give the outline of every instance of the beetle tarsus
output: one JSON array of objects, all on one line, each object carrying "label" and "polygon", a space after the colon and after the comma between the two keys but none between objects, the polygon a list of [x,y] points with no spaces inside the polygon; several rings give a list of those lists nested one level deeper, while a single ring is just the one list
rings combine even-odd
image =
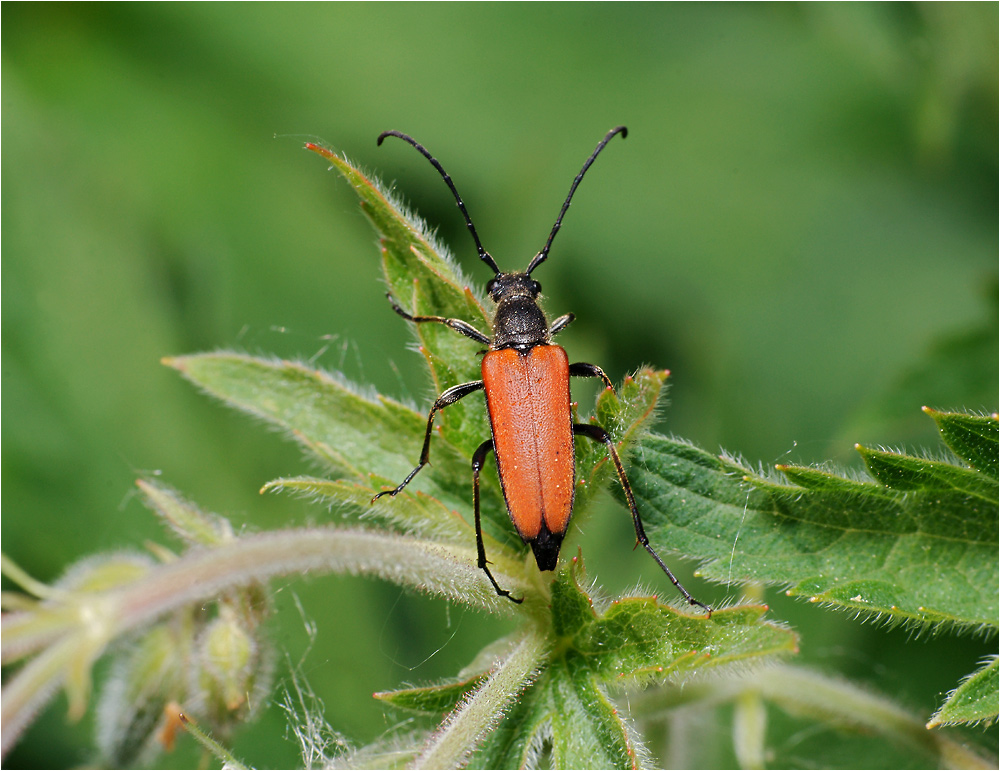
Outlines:
[{"label": "beetle tarsus", "polygon": [[615,391],[613,383],[603,370],[599,366],[584,362],[578,362],[570,365],[569,372],[571,376],[599,378],[604,382],[605,387]]},{"label": "beetle tarsus", "polygon": [[501,597],[505,597],[515,604],[522,604],[524,597],[516,598],[507,590],[501,589],[487,566],[486,561],[483,561],[477,566],[485,572],[493,587],[497,595]]}]

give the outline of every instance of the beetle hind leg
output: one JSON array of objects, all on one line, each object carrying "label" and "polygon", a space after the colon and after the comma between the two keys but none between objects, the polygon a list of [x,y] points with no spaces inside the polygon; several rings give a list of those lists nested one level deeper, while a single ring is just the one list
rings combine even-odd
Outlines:
[{"label": "beetle hind leg", "polygon": [[704,609],[710,617],[712,612],[711,608],[695,599],[682,585],[652,547],[645,533],[630,484],[625,473],[624,467],[614,446],[614,442],[605,430],[599,426],[588,424],[573,424],[573,434],[585,436],[595,441],[604,443],[617,472],[621,484],[625,494],[632,517],[637,539],[657,563],[672,583],[690,604]]}]

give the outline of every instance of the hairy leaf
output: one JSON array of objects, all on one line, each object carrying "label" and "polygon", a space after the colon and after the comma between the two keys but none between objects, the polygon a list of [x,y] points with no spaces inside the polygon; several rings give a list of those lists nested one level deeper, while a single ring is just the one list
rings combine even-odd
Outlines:
[{"label": "hairy leaf", "polygon": [[[344,379],[293,362],[262,359],[232,352],[222,352],[170,358],[164,361],[202,389],[234,406],[285,430],[339,477],[345,477],[375,493],[382,486],[395,485],[413,468],[420,454],[425,419],[413,410],[387,397],[367,394]],[[468,476],[456,474],[455,463],[435,463],[434,472],[420,475],[420,486],[455,506],[463,505],[468,496]],[[456,457],[448,442],[439,438],[434,445],[434,456],[442,461],[449,455]]]},{"label": "hairy leaf", "polygon": [[[704,559],[703,575],[729,583],[748,581],[790,585],[790,593],[858,611],[921,622],[997,627],[997,479],[974,468],[859,447],[875,481],[858,481],[814,468],[780,467],[791,485],[765,477],[730,459],[717,457],[685,443],[660,436],[649,436],[640,443],[631,478],[653,541]],[[996,418],[965,417],[945,419],[947,441],[964,458],[986,458],[996,445]]]},{"label": "hairy leaf", "polygon": [[[362,210],[380,237],[383,274],[391,293],[404,309],[414,314],[433,315],[462,319],[488,334],[489,322],[479,292],[471,289],[445,248],[436,241],[423,221],[411,213],[379,184],[332,151],[309,143],[306,148],[324,157],[350,184],[360,200]],[[482,345],[440,324],[413,325],[431,371],[435,387],[439,393],[457,384],[480,379],[478,351]],[[441,417],[441,424],[448,440],[470,455],[488,433],[481,397],[472,396],[451,406]],[[386,313],[392,312],[387,303]]]},{"label": "hairy leaf", "polygon": [[929,728],[945,725],[991,723],[996,721],[998,714],[998,699],[1000,699],[1000,667],[998,667],[998,659],[995,655],[980,669],[968,677],[953,691],[949,694],[945,703],[931,719],[928,724]]},{"label": "hairy leaf", "polygon": [[[602,611],[595,610],[593,599],[578,585],[579,559],[574,560],[560,572],[552,587],[550,619],[553,645],[540,666],[540,673],[485,740],[471,762],[476,767],[521,767],[544,750],[551,752],[555,768],[633,768],[642,760],[641,749],[634,741],[624,717],[608,698],[606,688],[650,680],[661,681],[672,675],[712,669],[737,662],[796,652],[797,640],[795,633],[761,619],[767,608],[750,606],[718,610],[710,618],[689,615],[650,597],[627,597],[611,603]],[[483,676],[426,687],[379,694],[379,698],[399,707],[422,713],[444,714],[456,708],[463,698],[483,682]]]}]

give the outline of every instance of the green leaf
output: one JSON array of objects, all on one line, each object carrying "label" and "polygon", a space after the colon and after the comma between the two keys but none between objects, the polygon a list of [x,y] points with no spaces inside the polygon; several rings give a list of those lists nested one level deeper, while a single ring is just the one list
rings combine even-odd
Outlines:
[{"label": "green leaf", "polygon": [[140,479],[136,483],[142,493],[148,507],[164,520],[169,527],[188,543],[206,546],[218,545],[233,537],[231,524],[225,519],[216,515],[207,513],[185,499],[173,489],[157,481]]},{"label": "green leaf", "polygon": [[995,502],[1000,494],[997,481],[975,471],[948,463],[891,452],[880,451],[856,445],[856,449],[861,455],[870,474],[882,485],[897,490],[921,490],[953,492],[963,496],[973,496],[987,503]]},{"label": "green leaf", "polygon": [[[593,599],[579,585],[580,560],[576,559],[559,572],[552,586],[550,630],[552,645],[539,666],[539,675],[509,708],[502,721],[488,734],[470,763],[475,767],[522,767],[545,750],[550,751],[556,768],[634,768],[643,759],[622,714],[608,698],[606,688],[665,679],[672,675],[708,670],[740,662],[796,652],[798,639],[793,632],[763,620],[764,607],[752,606],[717,610],[711,617],[693,616],[659,602],[653,597],[628,597],[612,602],[602,611],[595,610]],[[433,686],[377,695],[396,706],[419,712],[444,714],[455,709],[483,683],[483,675]]]},{"label": "green leaf", "polygon": [[998,658],[994,656],[980,669],[962,681],[958,688],[949,693],[946,703],[935,713],[926,727],[931,728],[944,725],[991,723],[996,721],[998,714],[998,700],[1000,700],[1000,668]]},{"label": "green leaf", "polygon": [[[669,372],[645,367],[625,379],[617,393],[605,388],[598,396],[595,411],[596,415],[590,422],[602,426],[615,441],[620,456],[626,461],[637,440],[653,418],[661,396],[664,391]],[[617,486],[614,468],[603,445],[599,443],[580,439],[576,443],[577,487],[574,510],[582,510],[596,493],[605,488],[610,480]]]},{"label": "green leaf", "polygon": [[[383,485],[396,484],[413,468],[419,456],[426,421],[417,412],[387,397],[367,394],[344,379],[293,362],[261,359],[235,353],[223,352],[170,358],[164,361],[202,389],[234,406],[285,430],[338,476],[346,477],[374,494]],[[467,506],[468,475],[453,473],[456,464],[442,462],[435,465],[434,473],[421,474],[421,485],[438,497],[455,505]],[[448,441],[439,439],[434,444],[434,457],[443,461],[449,453]]]},{"label": "green leaf", "polygon": [[[485,769],[541,768],[540,757],[552,737],[551,725],[552,705],[547,698],[548,690],[536,687],[521,695],[510,707],[504,718],[491,732],[478,751],[472,755],[467,767]],[[545,679],[548,675],[542,675],[540,679]]]},{"label": "green leaf", "polygon": [[997,479],[998,475],[998,414],[985,416],[962,413],[946,413],[936,411],[928,407],[923,407],[924,412],[934,419],[944,441],[955,454],[974,468]]},{"label": "green leaf", "polygon": [[[436,241],[423,221],[411,213],[375,180],[370,179],[346,160],[327,149],[308,143],[307,148],[325,158],[350,184],[360,200],[362,210],[380,237],[384,276],[390,291],[400,304],[411,313],[459,318],[482,330],[489,330],[489,322],[480,293],[472,290],[445,247]],[[412,325],[429,365],[436,389],[439,393],[457,384],[480,379],[480,361],[476,354],[481,347],[478,343],[440,324]],[[452,405],[440,418],[443,431],[449,441],[470,456],[489,430],[481,400],[467,399]]]},{"label": "green leaf", "polygon": [[639,767],[635,743],[623,718],[591,675],[585,662],[575,658],[565,658],[548,672],[548,699],[551,706],[552,752],[555,768],[609,768],[629,769]]},{"label": "green leaf", "polygon": [[[853,480],[818,469],[779,467],[793,485],[767,478],[730,459],[717,457],[680,441],[650,435],[639,444],[642,462],[631,470],[632,485],[653,543],[704,559],[701,573],[729,584],[748,581],[790,585],[789,593],[861,612],[921,622],[997,627],[997,481],[978,471],[942,462],[860,448],[876,482]],[[989,426],[987,418],[962,421],[950,417],[951,437],[958,435],[955,425]],[[983,448],[971,438],[984,432],[962,432],[966,448]]]},{"label": "green leaf", "polygon": [[390,523],[414,535],[433,537],[449,542],[467,544],[474,543],[474,528],[454,510],[447,507],[438,499],[421,492],[407,494],[405,505],[398,505],[393,498],[383,498],[373,504],[371,487],[341,480],[331,480],[309,477],[277,478],[263,486],[261,492],[288,491],[329,505],[349,507],[361,512],[363,519]]},{"label": "green leaf", "polygon": [[435,715],[442,715],[454,708],[467,693],[480,686],[485,680],[485,674],[451,683],[425,687],[410,688],[374,693],[374,697],[392,706],[413,712]]},{"label": "green leaf", "polygon": [[461,702],[447,717],[434,733],[413,765],[417,768],[452,768],[464,764],[476,746],[487,739],[517,696],[535,677],[546,651],[547,640],[538,628],[529,628],[526,634],[502,657],[478,686],[466,693]]}]

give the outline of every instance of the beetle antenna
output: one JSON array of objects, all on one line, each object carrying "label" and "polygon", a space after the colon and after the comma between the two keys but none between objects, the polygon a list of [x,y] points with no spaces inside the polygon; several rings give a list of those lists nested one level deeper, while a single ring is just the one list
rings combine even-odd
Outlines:
[{"label": "beetle antenna", "polygon": [[598,155],[614,136],[620,133],[623,138],[627,137],[627,126],[618,126],[607,133],[584,164],[581,170],[574,180],[564,203],[544,247],[532,260],[525,272],[528,276],[540,264],[546,260],[553,241],[561,226],[562,220],[570,205],[573,196],[583,177]]},{"label": "beetle antenna", "polygon": [[492,256],[486,251],[482,245],[476,230],[459,193],[451,178],[444,169],[438,160],[431,155],[427,149],[410,136],[401,132],[392,130],[381,133],[376,143],[379,147],[387,136],[398,137],[411,145],[421,153],[437,170],[453,194],[460,210],[463,215],[469,230],[475,242],[479,258],[487,264],[498,276],[501,272]]}]

